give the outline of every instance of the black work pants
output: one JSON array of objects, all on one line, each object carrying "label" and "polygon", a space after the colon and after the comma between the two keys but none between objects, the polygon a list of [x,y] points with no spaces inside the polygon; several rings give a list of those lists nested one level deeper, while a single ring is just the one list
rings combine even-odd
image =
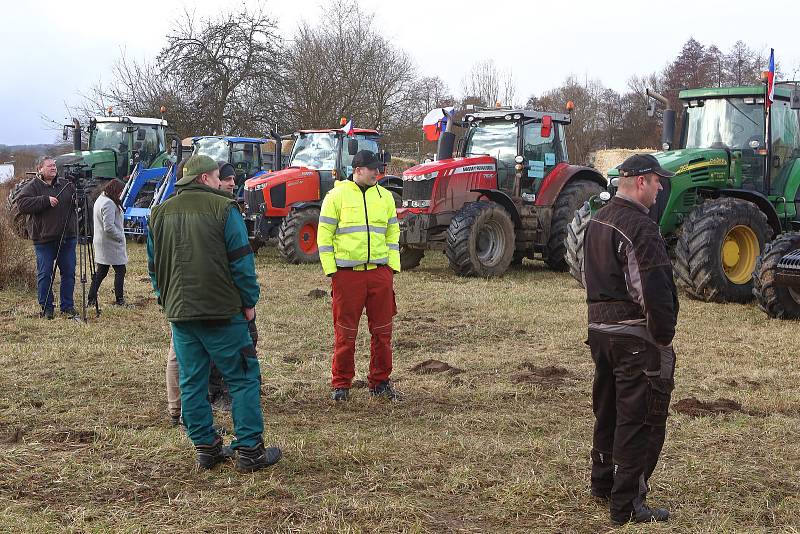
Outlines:
[{"label": "black work pants", "polygon": [[607,333],[589,329],[588,341],[595,365],[593,389],[593,409],[595,417],[591,481],[593,495],[609,495],[611,518],[618,521],[627,521],[633,511],[644,503],[648,488],[648,480],[655,468],[664,442],[669,403],[674,384],[675,354],[671,347],[661,348],[639,337]]},{"label": "black work pants", "polygon": [[[91,302],[97,300],[97,295],[100,285],[107,275],[111,266],[98,263],[96,270],[91,283],[88,295],[88,301]],[[126,272],[126,265],[114,265],[114,291],[117,302],[121,302],[124,297],[124,280]]]}]

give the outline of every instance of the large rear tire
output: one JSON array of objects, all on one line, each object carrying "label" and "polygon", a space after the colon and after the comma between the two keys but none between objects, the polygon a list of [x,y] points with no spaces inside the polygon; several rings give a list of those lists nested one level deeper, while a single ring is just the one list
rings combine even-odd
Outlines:
[{"label": "large rear tire", "polygon": [[566,251],[566,261],[568,265],[570,274],[577,282],[582,287],[584,287],[584,245],[585,233],[592,216],[591,209],[587,200],[581,208],[576,211],[573,219],[567,228],[567,233],[565,241]]},{"label": "large rear tire", "polygon": [[567,249],[565,241],[568,231],[568,227],[573,220],[576,211],[593,196],[599,194],[603,189],[600,185],[592,181],[579,179],[566,184],[558,196],[554,206],[549,235],[548,236],[544,260],[551,269],[559,271],[567,271],[569,267],[566,257]]},{"label": "large rear tire", "polygon": [[315,207],[291,211],[280,225],[278,236],[278,249],[282,257],[291,264],[314,263],[319,261],[319,254],[316,241],[318,223],[320,212],[319,208]]},{"label": "large rear tire", "polygon": [[447,242],[445,251],[451,267],[455,273],[461,276],[470,276],[489,277],[500,276],[507,271],[512,260],[515,246],[515,235],[513,222],[508,212],[498,203],[487,201],[479,201],[465,205],[453,218],[447,232]]},{"label": "large rear tire", "polygon": [[758,258],[753,278],[754,285],[753,293],[761,309],[771,317],[783,319],[800,319],[800,290],[793,288],[775,285],[775,276],[778,264],[782,257],[793,250],[800,249],[800,232],[783,233],[773,241],[765,245],[763,254]]},{"label": "large rear tire", "polygon": [[772,234],[765,214],[754,204],[741,199],[721,198],[706,201],[691,212],[680,228],[674,267],[679,283],[691,297],[709,302],[747,302],[753,298],[753,273],[757,259]]}]

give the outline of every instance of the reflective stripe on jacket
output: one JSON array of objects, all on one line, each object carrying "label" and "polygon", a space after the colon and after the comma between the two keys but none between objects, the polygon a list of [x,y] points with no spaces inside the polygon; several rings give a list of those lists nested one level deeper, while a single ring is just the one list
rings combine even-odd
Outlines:
[{"label": "reflective stripe on jacket", "polygon": [[328,192],[323,202],[319,219],[317,241],[321,264],[326,275],[331,275],[341,266],[357,270],[371,269],[381,265],[388,265],[396,272],[400,272],[399,241],[400,232],[393,195],[379,184],[362,190],[352,179],[336,182],[334,189]]}]

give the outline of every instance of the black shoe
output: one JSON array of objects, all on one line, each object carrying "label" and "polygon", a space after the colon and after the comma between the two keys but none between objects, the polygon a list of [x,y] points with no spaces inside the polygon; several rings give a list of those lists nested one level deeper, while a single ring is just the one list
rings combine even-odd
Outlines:
[{"label": "black shoe", "polygon": [[70,319],[75,319],[73,318],[79,317],[79,313],[76,311],[74,307],[70,307],[72,308],[62,309],[60,313]]},{"label": "black shoe", "polygon": [[372,389],[370,389],[370,394],[374,397],[384,397],[392,401],[400,401],[400,395],[395,391],[390,382],[388,380],[380,383]]},{"label": "black shoe", "polygon": [[340,401],[345,401],[349,400],[349,388],[336,388],[332,393],[332,400],[339,402]]},{"label": "black shoe", "polygon": [[605,504],[607,505],[610,500],[610,492],[605,492],[592,488],[590,491],[590,498],[596,502],[600,504]]},{"label": "black shoe", "polygon": [[225,461],[233,456],[233,451],[228,447],[223,446],[223,442],[221,437],[218,435],[212,445],[196,445],[197,457],[197,462],[199,467],[205,469],[211,469],[218,464]]},{"label": "black shoe", "polygon": [[97,306],[97,302],[96,299],[88,299],[87,302],[87,308],[93,308]]},{"label": "black shoe", "polygon": [[281,459],[282,455],[281,449],[277,447],[271,447],[265,448],[262,442],[252,447],[238,447],[236,450],[238,454],[236,469],[238,472],[247,473],[253,472],[272,465],[276,463]]},{"label": "black shoe", "polygon": [[50,308],[46,309],[45,309],[40,313],[40,317],[42,317],[48,320],[52,320],[54,317],[54,309]]},{"label": "black shoe", "polygon": [[180,414],[178,415],[170,415],[170,425],[174,427],[183,426],[182,416]]},{"label": "black shoe", "polygon": [[122,307],[127,307],[127,304],[123,297],[122,299],[116,299],[116,302],[115,300],[114,305]]},{"label": "black shoe", "polygon": [[669,517],[669,513],[668,510],[661,508],[652,508],[644,504],[642,504],[626,518],[616,518],[612,517],[612,521],[617,525],[622,525],[631,522],[637,523],[660,522],[668,521]]}]

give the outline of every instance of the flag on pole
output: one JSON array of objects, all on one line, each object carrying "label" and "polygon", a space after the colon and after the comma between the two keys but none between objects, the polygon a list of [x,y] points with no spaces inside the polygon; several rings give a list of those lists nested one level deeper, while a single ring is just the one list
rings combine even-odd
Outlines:
[{"label": "flag on pole", "polygon": [[348,136],[352,135],[354,130],[353,126],[352,119],[347,122],[347,124],[342,127],[341,130],[343,132]]},{"label": "flag on pole", "polygon": [[454,106],[449,106],[444,108],[437,108],[430,111],[423,119],[423,129],[425,137],[428,141],[436,141],[439,139],[441,132],[445,131],[449,114],[453,112]]},{"label": "flag on pole", "polygon": [[770,108],[770,107],[774,100],[774,84],[775,72],[774,53],[774,49],[771,49],[770,57],[769,62],[769,67],[767,75],[767,97],[765,103],[765,108]]}]

